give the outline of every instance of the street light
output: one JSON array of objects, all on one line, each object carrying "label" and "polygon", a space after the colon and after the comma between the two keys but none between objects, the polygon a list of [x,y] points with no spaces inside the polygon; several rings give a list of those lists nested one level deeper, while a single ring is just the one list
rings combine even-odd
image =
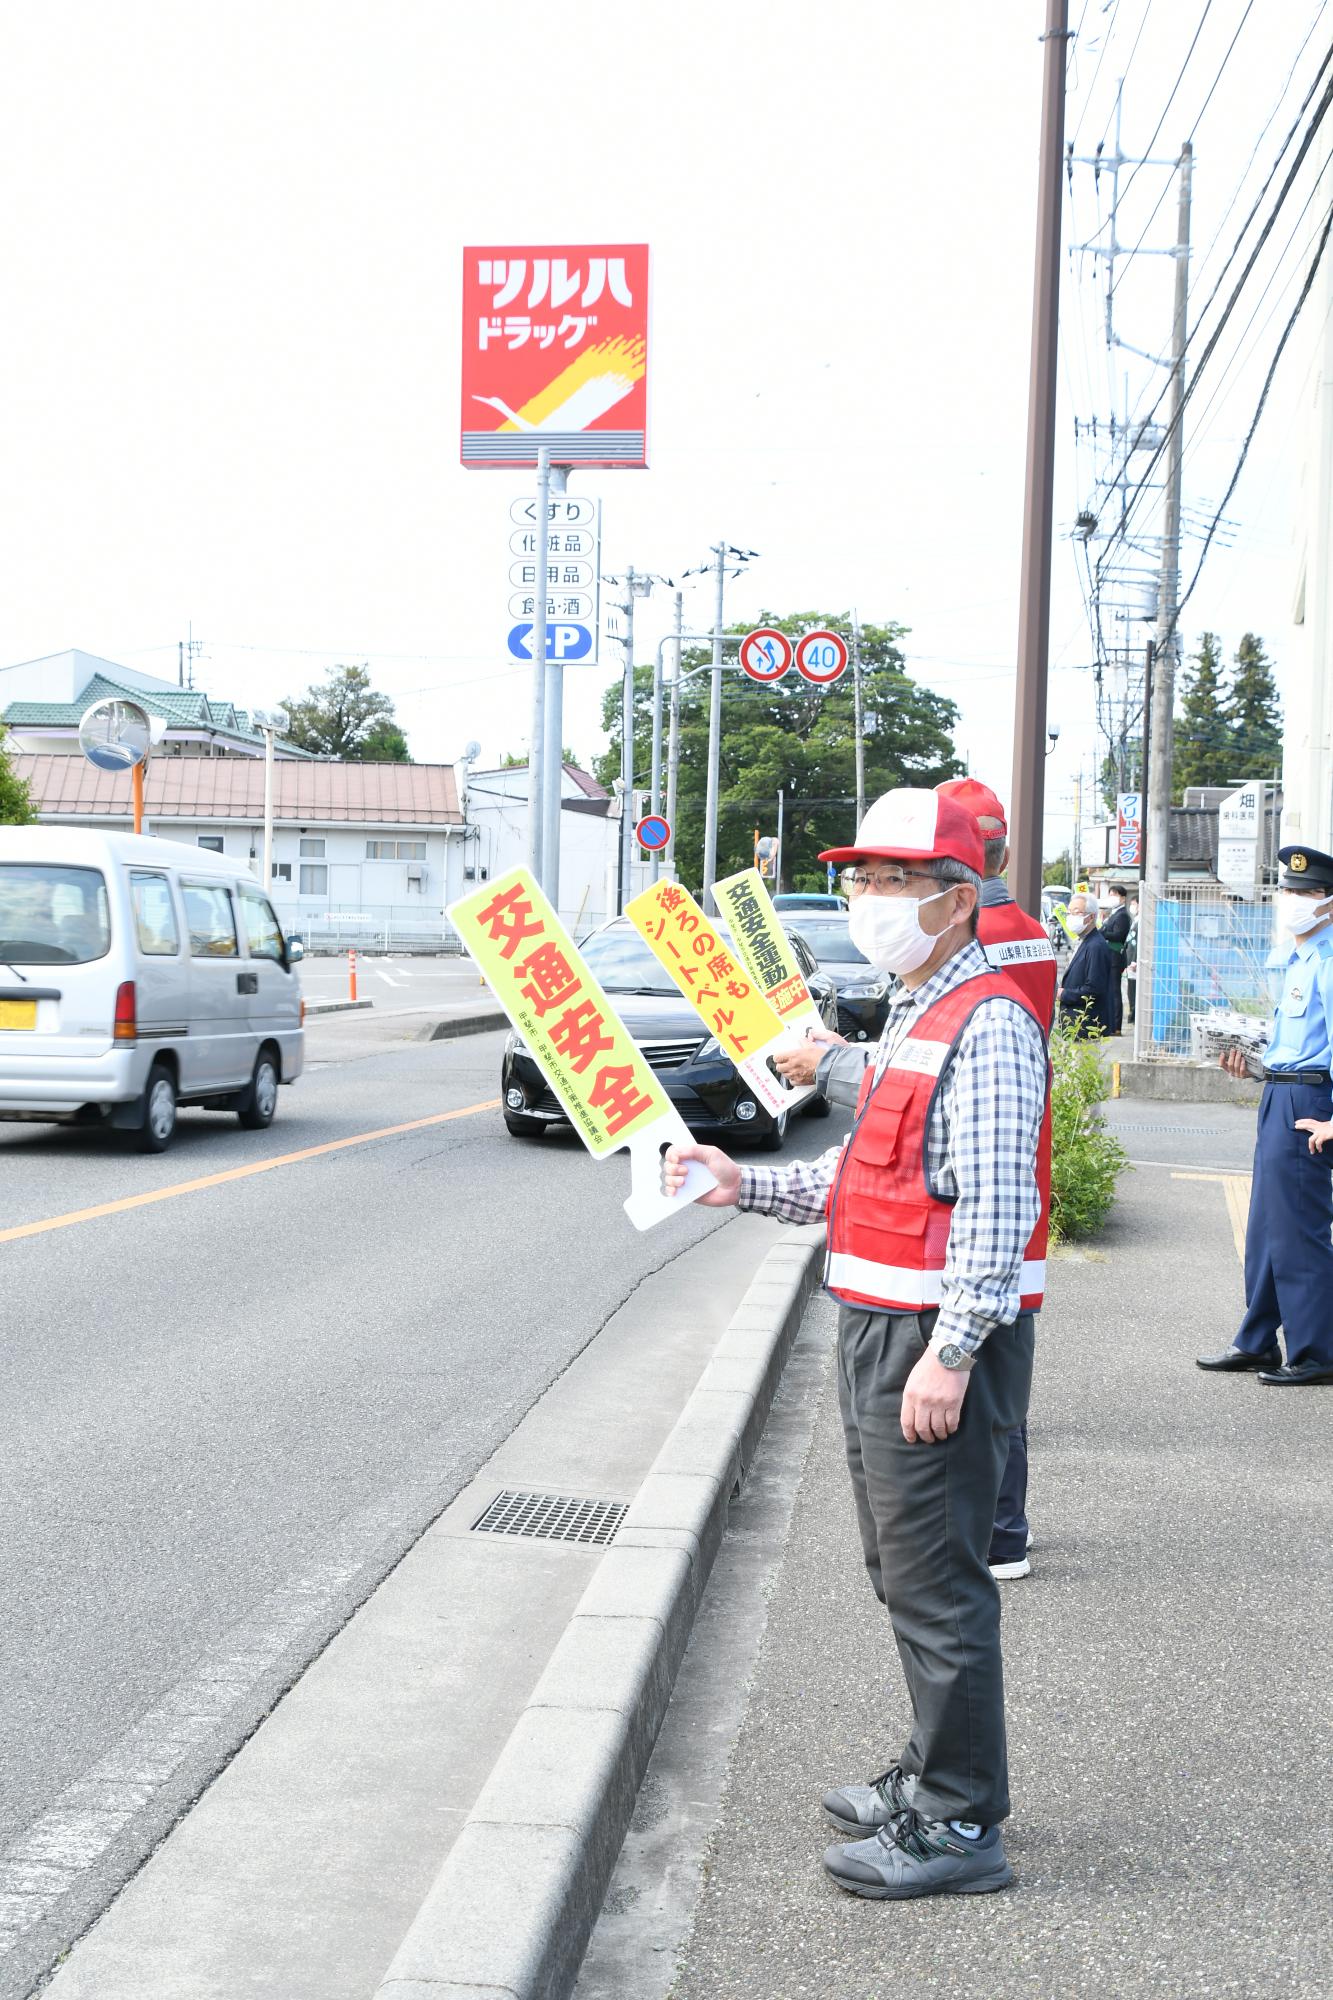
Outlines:
[{"label": "street light", "polygon": [[263,870],[262,881],[265,895],[272,894],[273,792],[274,735],[288,733],[291,719],[285,710],[277,709],[271,710],[255,709],[252,718],[255,725],[263,734],[265,742]]}]

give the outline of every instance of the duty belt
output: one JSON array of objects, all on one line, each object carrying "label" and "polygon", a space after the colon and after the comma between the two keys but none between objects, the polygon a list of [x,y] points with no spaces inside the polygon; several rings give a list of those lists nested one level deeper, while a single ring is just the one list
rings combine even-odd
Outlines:
[{"label": "duty belt", "polygon": [[1264,1080],[1268,1082],[1307,1085],[1314,1086],[1330,1086],[1330,1070],[1277,1070],[1264,1067]]}]

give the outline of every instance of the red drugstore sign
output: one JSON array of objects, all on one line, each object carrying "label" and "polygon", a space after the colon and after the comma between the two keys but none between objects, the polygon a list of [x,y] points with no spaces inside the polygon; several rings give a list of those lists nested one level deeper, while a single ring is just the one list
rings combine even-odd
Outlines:
[{"label": "red drugstore sign", "polygon": [[464,467],[535,467],[539,445],[549,446],[552,464],[641,468],[647,465],[647,399],[649,250],[645,244],[475,247],[464,250],[462,356],[461,456]]},{"label": "red drugstore sign", "polygon": [[689,1130],[528,869],[517,866],[450,906],[446,914],[591,1154],[599,1159],[628,1145],[634,1184],[624,1209],[639,1229],[650,1227],[717,1184],[711,1173],[691,1162],[685,1186],[672,1198],[662,1192],[660,1153],[664,1144],[690,1142]]}]

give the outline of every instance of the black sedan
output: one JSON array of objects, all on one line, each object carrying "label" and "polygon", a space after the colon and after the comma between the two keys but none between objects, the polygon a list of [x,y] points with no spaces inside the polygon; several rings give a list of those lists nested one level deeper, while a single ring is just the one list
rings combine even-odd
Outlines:
[{"label": "black sedan", "polygon": [[[693,1134],[722,1144],[746,1138],[762,1149],[777,1151],[784,1141],[789,1113],[772,1116],[756,1100],[728,1058],[630,923],[620,918],[589,935],[580,951]],[[517,1032],[510,1032],[505,1045],[501,1081],[503,1116],[508,1131],[515,1136],[536,1136],[550,1127],[568,1126],[567,1115]],[[793,947],[827,1027],[836,1027],[838,1008],[834,982],[822,973],[804,939],[792,934]],[[813,1116],[825,1116],[830,1106],[820,1097],[810,1096],[801,1108]],[[711,926],[725,937],[727,928],[714,920]]]},{"label": "black sedan", "polygon": [[851,940],[848,917],[812,912],[802,915],[801,934],[823,972],[837,988],[837,1030],[849,1041],[878,1040],[885,1024],[893,979],[872,966]]}]

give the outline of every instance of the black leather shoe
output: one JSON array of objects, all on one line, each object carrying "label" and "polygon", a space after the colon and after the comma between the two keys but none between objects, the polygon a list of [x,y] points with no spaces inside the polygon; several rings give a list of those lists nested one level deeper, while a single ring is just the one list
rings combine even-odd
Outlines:
[{"label": "black leather shoe", "polygon": [[1281,1351],[1275,1347],[1256,1356],[1233,1347],[1218,1354],[1196,1358],[1196,1365],[1201,1369],[1212,1372],[1253,1371],[1271,1371],[1284,1373]]},{"label": "black leather shoe", "polygon": [[1293,1366],[1289,1364],[1259,1373],[1258,1381],[1267,1386],[1303,1386],[1317,1384],[1333,1384],[1333,1364],[1310,1361]]}]

